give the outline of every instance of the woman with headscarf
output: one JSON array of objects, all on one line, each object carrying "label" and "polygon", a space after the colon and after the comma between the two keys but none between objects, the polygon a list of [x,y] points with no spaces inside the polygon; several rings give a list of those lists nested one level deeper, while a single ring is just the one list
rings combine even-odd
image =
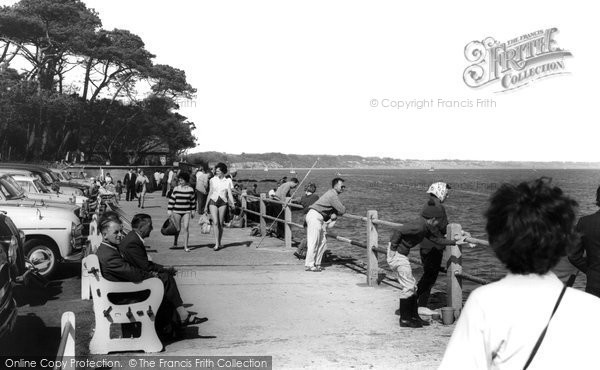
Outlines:
[{"label": "woman with headscarf", "polygon": [[[419,309],[419,313],[423,315],[431,315],[435,312],[428,309],[427,306],[431,290],[437,280],[445,246],[434,242],[429,238],[425,238],[420,244],[420,255],[423,266],[423,273],[417,285],[417,301]],[[434,231],[433,235],[435,239],[439,239],[444,238],[448,224],[447,214],[443,202],[448,198],[448,190],[452,188],[447,184],[443,182],[436,182],[431,185],[427,191],[429,195],[424,208],[431,204],[440,208],[442,215]]]}]

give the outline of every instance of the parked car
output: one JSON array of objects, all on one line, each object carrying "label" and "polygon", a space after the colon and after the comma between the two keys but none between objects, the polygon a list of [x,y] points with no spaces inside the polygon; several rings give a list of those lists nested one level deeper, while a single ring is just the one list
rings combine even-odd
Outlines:
[{"label": "parked car", "polygon": [[68,171],[64,170],[55,169],[51,169],[52,172],[59,178],[61,182],[66,182],[78,184],[84,186],[89,187],[91,183],[91,179],[81,178],[76,178],[71,175]]},{"label": "parked car", "polygon": [[10,265],[11,278],[15,281],[22,280],[22,277],[27,270],[24,253],[25,234],[16,227],[11,218],[7,216],[4,212],[0,212],[0,249],[4,250],[8,258]]},{"label": "parked car", "polygon": [[11,265],[8,257],[3,248],[0,248],[0,340],[7,340],[13,329],[17,318],[17,309],[15,301],[13,297],[13,285],[10,271]]},{"label": "parked car", "polygon": [[83,211],[81,217],[85,218],[89,209],[89,200],[87,197],[78,195],[69,195],[53,192],[44,185],[41,181],[34,177],[21,175],[10,175],[21,188],[28,199],[42,200],[54,203],[69,203],[78,205]]},{"label": "parked car", "polygon": [[33,165],[18,163],[0,163],[0,173],[9,173],[34,176],[38,178],[41,182],[53,191],[59,191],[62,193],[70,195],[84,195],[87,188],[79,184],[64,183],[60,182],[50,170],[43,167]]},{"label": "parked car", "polygon": [[24,232],[25,236],[24,252],[26,260],[30,262],[39,272],[42,276],[47,277],[53,274],[57,270],[59,262],[66,261],[80,261],[83,253],[82,244],[83,239],[82,234],[83,227],[79,218],[80,208],[75,205],[54,203],[48,203],[27,199],[14,185],[14,180],[9,176],[0,176],[0,211],[4,211],[13,221],[17,227]]}]

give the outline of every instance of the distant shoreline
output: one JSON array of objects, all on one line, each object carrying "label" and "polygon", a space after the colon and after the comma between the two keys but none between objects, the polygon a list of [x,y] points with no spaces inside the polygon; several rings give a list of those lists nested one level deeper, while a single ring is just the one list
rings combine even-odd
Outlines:
[{"label": "distant shoreline", "polygon": [[[596,167],[535,167],[537,168],[529,167],[468,167],[442,167],[436,168],[431,172],[433,173],[444,170],[524,170],[529,171],[552,170],[600,170],[600,164],[597,164]],[[403,167],[330,167],[326,168],[313,168],[313,170],[336,170],[340,172],[354,170],[412,170],[429,172],[429,168]],[[261,168],[241,168],[234,165],[232,167],[239,171],[257,171],[261,172],[278,171],[287,171],[291,170],[300,171],[310,170],[311,168],[300,167],[288,168],[269,168],[269,171],[265,171]]]}]

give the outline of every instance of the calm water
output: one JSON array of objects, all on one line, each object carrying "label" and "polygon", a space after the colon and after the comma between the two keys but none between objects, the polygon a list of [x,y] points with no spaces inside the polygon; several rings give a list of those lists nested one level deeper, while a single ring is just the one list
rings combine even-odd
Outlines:
[{"label": "calm water", "polygon": [[[432,172],[425,170],[370,170],[340,169],[341,176],[346,180],[347,191],[340,197],[350,213],[358,215],[366,215],[367,210],[377,210],[380,219],[402,223],[418,215],[428,196],[426,191],[431,183],[441,181],[449,183],[452,187],[449,198],[444,202],[450,223],[458,223],[476,238],[487,239],[483,214],[487,206],[489,196],[504,182],[516,183],[531,180],[543,176],[551,177],[554,184],[562,188],[565,193],[579,202],[579,215],[595,212],[595,192],[600,182],[600,171],[596,170],[460,170],[436,170]],[[466,248],[463,252],[463,267],[466,272],[492,280],[499,278],[506,272],[489,248],[477,247],[473,249]],[[342,218],[337,222],[333,232],[362,242],[366,240],[364,223]],[[336,176],[338,170],[313,170],[300,188],[309,182],[314,182],[317,186],[317,193],[321,194],[329,188],[331,179]],[[267,172],[256,170],[239,170],[237,179],[278,179],[284,176],[293,177],[287,170],[271,170]],[[344,243],[330,242],[330,249],[338,255],[348,255],[362,260],[366,259],[364,250]],[[380,227],[380,245],[385,246],[391,234],[391,229],[387,227]],[[259,192],[267,192],[274,183],[258,182]],[[301,182],[308,171],[304,170],[297,170],[296,176]],[[303,235],[299,229],[295,232],[296,240]],[[578,278],[576,286],[582,286],[584,279]],[[465,282],[465,291],[474,288]],[[413,256],[418,258],[418,251],[413,251]],[[294,215],[295,221],[300,220],[300,216]],[[300,189],[296,196],[303,194]],[[416,275],[421,275],[417,268]]]}]

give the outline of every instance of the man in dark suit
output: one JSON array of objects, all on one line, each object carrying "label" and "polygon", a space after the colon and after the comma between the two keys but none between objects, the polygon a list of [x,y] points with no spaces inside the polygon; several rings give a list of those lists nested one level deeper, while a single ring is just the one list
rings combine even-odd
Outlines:
[{"label": "man in dark suit", "polygon": [[[582,217],[579,221],[576,227],[576,231],[581,234],[581,239],[579,243],[567,251],[569,261],[580,270],[587,275],[587,283],[585,291],[600,298],[600,210],[596,213]],[[600,207],[600,187],[598,187],[596,194],[596,205]]]},{"label": "man in dark suit", "polygon": [[175,281],[173,277],[176,271],[171,267],[165,268],[164,266],[149,261],[144,242],[144,239],[148,237],[153,229],[151,216],[147,214],[136,214],[131,221],[132,231],[125,236],[119,245],[119,250],[125,261],[136,268],[147,273],[155,274],[164,283],[165,291],[162,305],[171,309],[175,309],[180,319],[182,325],[198,324],[207,320],[206,318],[201,318],[195,317],[189,312],[185,308]]},{"label": "man in dark suit", "polygon": [[136,197],[136,193],[135,189],[137,176],[135,172],[132,168],[130,168],[128,173],[125,175],[123,183],[126,189],[126,201],[133,201]]},{"label": "man in dark suit", "polygon": [[103,216],[99,222],[103,240],[97,250],[96,254],[98,258],[102,275],[106,280],[113,281],[142,282],[145,279],[158,275],[138,268],[125,261],[118,250],[118,246],[122,238],[122,226],[121,221],[111,215],[106,215],[107,217]]}]

